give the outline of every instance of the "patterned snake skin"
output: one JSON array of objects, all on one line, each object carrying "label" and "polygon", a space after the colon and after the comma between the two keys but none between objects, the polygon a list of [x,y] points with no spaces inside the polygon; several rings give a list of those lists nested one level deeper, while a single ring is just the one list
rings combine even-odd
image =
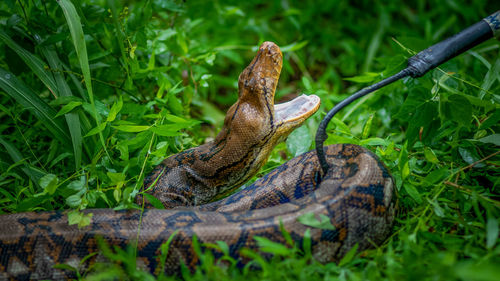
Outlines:
[{"label": "patterned snake skin", "polygon": [[[247,260],[239,254],[243,247],[259,250],[253,237],[261,236],[276,242],[285,242],[280,229],[280,223],[301,246],[305,230],[310,229],[313,256],[321,262],[336,261],[357,243],[362,250],[382,242],[390,232],[394,216],[393,181],[385,166],[370,152],[360,146],[345,144],[325,147],[327,159],[331,166],[327,174],[323,175],[314,151],[295,157],[244,189],[222,200],[210,202],[231,191],[254,175],[267,159],[272,148],[318,109],[319,98],[302,96],[283,105],[273,105],[274,93],[281,68],[281,53],[275,43],[265,42],[252,62],[239,77],[239,100],[228,112],[222,131],[213,142],[169,157],[157,167],[146,181],[147,192],[156,197],[170,210],[155,209],[116,211],[109,209],[86,210],[93,213],[91,224],[81,229],[73,225],[68,225],[65,212],[59,211],[2,215],[0,222],[0,280],[59,279],[75,278],[72,272],[61,269],[53,269],[54,265],[64,263],[80,268],[82,273],[90,264],[103,259],[99,254],[80,264],[83,257],[98,251],[97,239],[101,238],[109,244],[124,248],[137,241],[137,259],[139,266],[159,275],[162,266],[160,262],[160,247],[177,230],[170,246],[164,271],[169,274],[177,273],[182,263],[193,269],[199,262],[193,248],[192,239],[195,234],[201,243],[227,242],[231,255],[242,264]],[[327,216],[335,229],[313,228],[300,223],[297,218],[310,213]],[[148,205],[146,197],[139,197],[138,202]],[[222,254],[214,251],[216,259]]]}]

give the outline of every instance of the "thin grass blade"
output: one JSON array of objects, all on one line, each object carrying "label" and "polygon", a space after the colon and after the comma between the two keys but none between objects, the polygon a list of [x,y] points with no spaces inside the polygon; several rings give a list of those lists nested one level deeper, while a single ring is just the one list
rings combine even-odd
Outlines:
[{"label": "thin grass blade", "polygon": [[[17,163],[23,161],[24,159],[22,155],[16,148],[14,145],[6,140],[1,136],[0,137],[0,145],[2,145],[5,149],[11,158],[14,163]],[[21,169],[38,187],[38,182],[39,180],[44,174],[34,168],[25,162],[24,161],[23,166]]]},{"label": "thin grass blade", "polygon": [[13,74],[1,68],[0,69],[0,88],[4,90],[7,94],[13,98],[25,108],[34,114],[53,134],[57,139],[66,144],[70,139],[66,129],[63,124],[54,118],[56,111],[45,102]]},{"label": "thin grass blade", "polygon": [[33,72],[49,89],[57,98],[57,87],[54,79],[51,72],[46,69],[46,64],[39,58],[33,54],[23,48],[16,43],[0,28],[0,40],[6,44],[10,48],[19,55],[19,56],[30,68]]},{"label": "thin grass blade", "polygon": [[[84,35],[80,19],[73,4],[68,0],[59,0],[58,2],[62,9],[65,17],[68,24],[72,39],[80,64],[84,78],[87,91],[89,95],[90,102],[92,106],[94,117],[98,127],[101,125],[99,120],[97,111],[95,105],[93,91],[87,52]],[[99,135],[102,146],[107,155],[110,156],[107,150],[102,132],[99,132]]]},{"label": "thin grass blade", "polygon": [[[75,162],[75,169],[77,170],[80,168],[82,159],[82,139],[81,126],[78,114],[74,112],[73,113],[69,113],[65,114],[66,121],[68,126],[72,142],[73,149]],[[62,64],[57,54],[52,46],[44,46],[39,48],[47,60],[51,68],[58,70],[62,70]],[[54,77],[59,91],[59,96],[72,96],[71,90],[65,80],[63,73],[58,71],[54,73]]]}]

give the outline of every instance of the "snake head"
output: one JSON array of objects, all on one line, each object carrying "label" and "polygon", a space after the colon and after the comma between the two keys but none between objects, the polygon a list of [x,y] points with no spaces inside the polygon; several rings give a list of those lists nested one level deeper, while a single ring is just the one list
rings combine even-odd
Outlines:
[{"label": "snake head", "polygon": [[259,138],[264,139],[272,146],[285,138],[294,129],[298,127],[309,117],[316,112],[319,107],[320,101],[319,97],[312,95],[302,95],[288,102],[275,105],[274,102],[275,93],[282,67],[283,58],[279,47],[274,42],[263,42],[260,47],[257,54],[250,63],[239,76],[238,84],[239,88],[239,99],[227,113],[224,127],[231,128],[234,134],[241,135],[245,135],[252,134],[248,137],[245,137],[247,141],[255,137],[257,142]]}]

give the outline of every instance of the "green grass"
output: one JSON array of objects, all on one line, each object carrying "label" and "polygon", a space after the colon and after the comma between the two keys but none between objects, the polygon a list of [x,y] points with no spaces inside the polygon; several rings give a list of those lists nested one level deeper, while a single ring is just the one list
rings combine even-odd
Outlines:
[{"label": "green grass", "polygon": [[[320,112],[308,120],[305,126],[276,148],[261,175],[302,151],[312,149],[315,131],[326,110],[349,94],[400,70],[411,55],[467,27],[500,8],[496,1],[387,1],[383,4],[376,1],[265,1],[249,3],[226,1],[128,1],[103,1],[73,0],[48,1],[5,0],[0,3],[0,208],[3,214],[37,210],[72,209],[70,222],[85,225],[92,218],[81,215],[80,210],[87,208],[130,208],[146,174],[167,156],[197,145],[216,135],[228,107],[237,99],[237,76],[251,59],[258,45],[265,40],[274,41],[283,48],[284,66],[277,94],[277,100],[302,92],[321,96],[322,102]],[[360,144],[376,152],[391,170],[396,181],[399,209],[392,236],[379,248],[349,255],[339,263],[319,264],[293,245],[283,246],[260,241],[263,249],[275,255],[269,262],[258,254],[247,253],[261,269],[215,266],[211,252],[200,253],[204,262],[194,274],[183,272],[186,280],[276,280],[280,279],[377,280],[496,280],[500,274],[500,245],[499,240],[500,190],[500,41],[490,40],[417,79],[404,79],[358,101],[338,114],[329,127],[327,144],[343,142]],[[153,276],[135,269],[133,254],[105,251],[110,260],[120,262],[92,273],[81,273],[89,280],[105,279],[115,275],[137,280],[170,278]],[[224,252],[223,244],[214,246]]]}]

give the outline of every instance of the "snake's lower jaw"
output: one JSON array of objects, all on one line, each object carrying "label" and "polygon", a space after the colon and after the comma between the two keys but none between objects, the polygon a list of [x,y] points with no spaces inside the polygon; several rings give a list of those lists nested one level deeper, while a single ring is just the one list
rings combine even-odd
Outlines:
[{"label": "snake's lower jaw", "polygon": [[320,98],[315,95],[302,95],[290,101],[283,103],[274,105],[274,118],[275,116],[277,126],[279,126],[278,130],[287,135],[294,129],[298,127],[308,118],[312,115],[319,109],[320,103]]}]

